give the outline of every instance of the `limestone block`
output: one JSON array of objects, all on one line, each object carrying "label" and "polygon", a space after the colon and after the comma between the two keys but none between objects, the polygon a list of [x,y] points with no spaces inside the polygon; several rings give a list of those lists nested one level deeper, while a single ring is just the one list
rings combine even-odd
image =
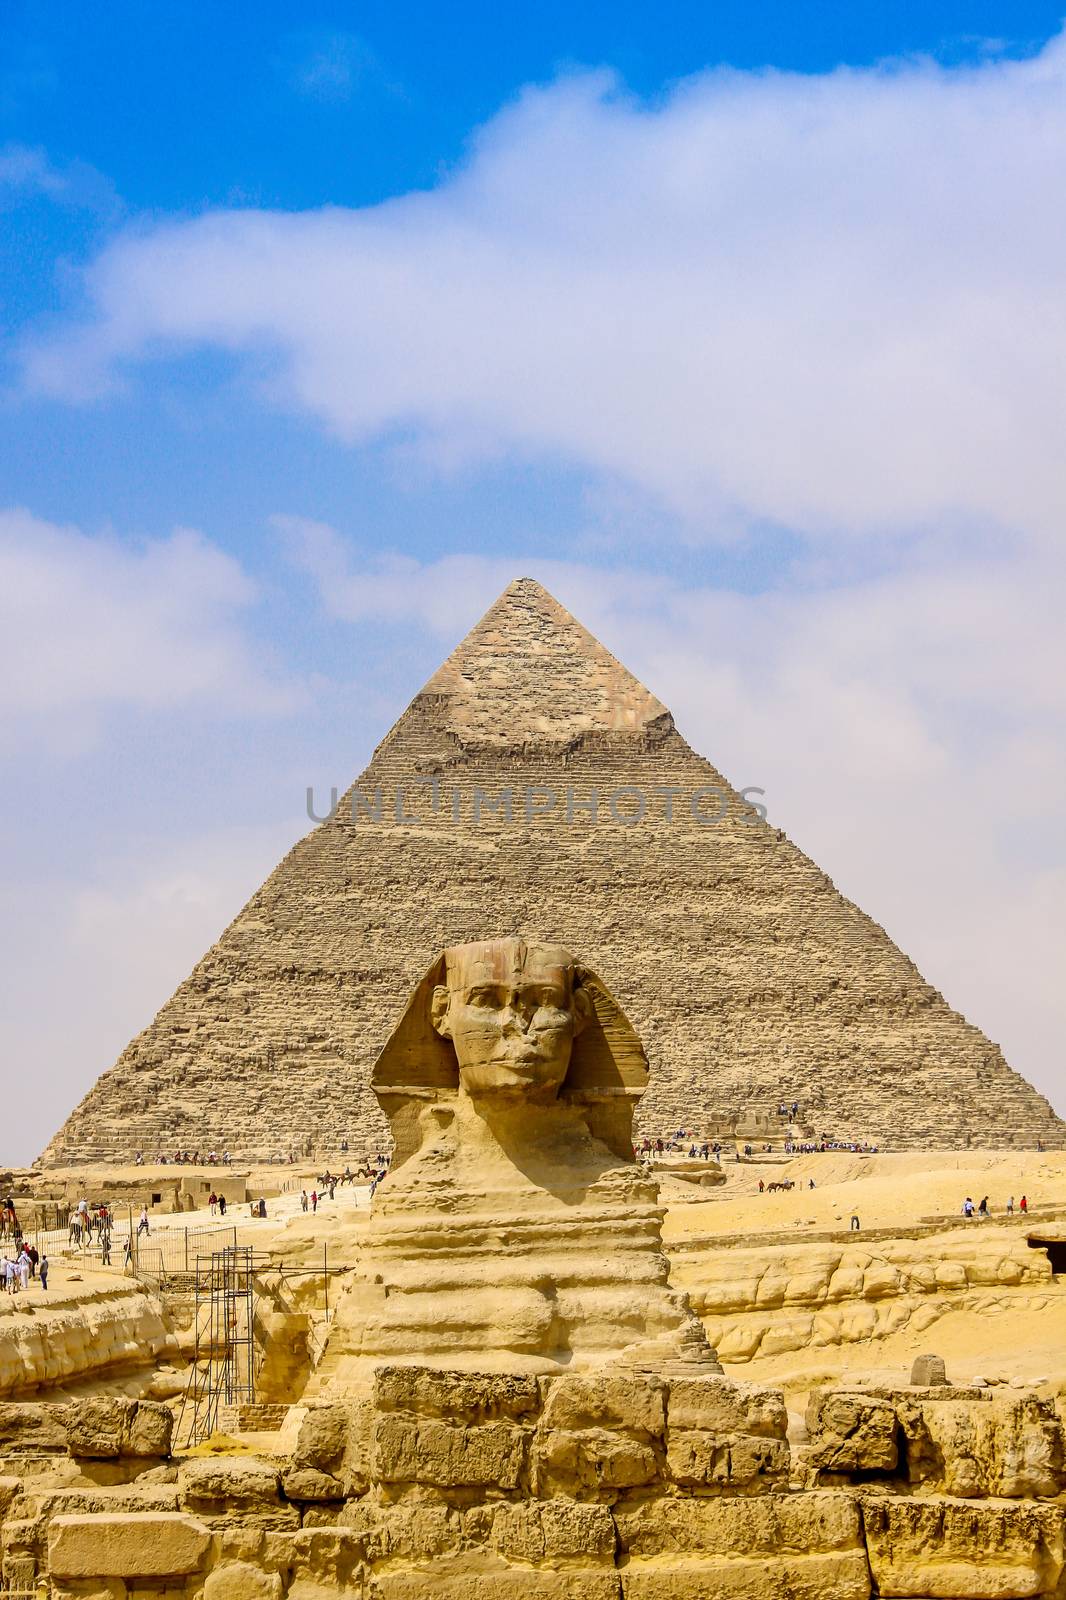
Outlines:
[{"label": "limestone block", "polygon": [[669,1385],[668,1420],[670,1429],[703,1429],[722,1434],[749,1433],[784,1439],[787,1427],[787,1413],[781,1392],[760,1385],[736,1383],[719,1375],[695,1378],[673,1379]]},{"label": "limestone block", "polygon": [[128,1577],[133,1579],[190,1575],[203,1567],[211,1546],[211,1534],[205,1525],[193,1517],[177,1513],[118,1513],[111,1515],[55,1517],[49,1527],[49,1571],[58,1578]]},{"label": "limestone block", "polygon": [[542,1418],[545,1428],[572,1430],[591,1428],[626,1429],[647,1437],[661,1437],[664,1431],[666,1386],[661,1379],[640,1374],[574,1374],[550,1380]]},{"label": "limestone block", "polygon": [[297,1502],[319,1503],[339,1501],[345,1498],[345,1486],[339,1478],[310,1466],[292,1465],[283,1471],[281,1481],[283,1492],[289,1500]]},{"label": "limestone block", "polygon": [[553,1566],[560,1564],[613,1564],[616,1540],[614,1524],[607,1506],[579,1504],[569,1500],[552,1500],[542,1502],[501,1504],[494,1510],[490,1536],[493,1547],[508,1560]]},{"label": "limestone block", "polygon": [[179,1480],[182,1493],[187,1500],[223,1501],[237,1505],[276,1500],[278,1491],[278,1475],[276,1470],[265,1462],[256,1458],[229,1456],[225,1457],[200,1457],[188,1459],[181,1464]]},{"label": "limestone block", "polygon": [[810,1439],[808,1458],[814,1468],[822,1472],[891,1471],[898,1463],[898,1421],[895,1407],[887,1400],[856,1391],[816,1390],[810,1395],[806,1415],[806,1423]]},{"label": "limestone block", "polygon": [[65,1416],[68,1446],[71,1455],[87,1459],[114,1459],[122,1453],[126,1403],[121,1400],[96,1399],[72,1403],[67,1407]]},{"label": "limestone block", "polygon": [[738,1600],[765,1600],[766,1595],[787,1595],[813,1600],[866,1600],[871,1586],[857,1507],[851,1494],[835,1491],[817,1491],[792,1495],[769,1495],[751,1499],[717,1498],[652,1499],[614,1512],[621,1549],[627,1558],[621,1570],[622,1595],[639,1600],[702,1600],[708,1595],[738,1596]]},{"label": "limestone block", "polygon": [[[438,1502],[403,1502],[391,1505],[379,1505],[367,1501],[350,1502],[342,1509],[336,1527],[344,1529],[347,1537],[360,1540],[359,1547],[367,1561],[427,1561],[458,1550],[464,1530],[458,1510]],[[491,1515],[482,1515],[471,1542],[484,1544],[491,1526]],[[483,1513],[485,1508],[472,1508]]]},{"label": "limestone block", "polygon": [[120,1457],[167,1457],[170,1452],[174,1418],[169,1408],[162,1403],[115,1398],[76,1401],[65,1407],[63,1412],[70,1454],[80,1459],[114,1459]]},{"label": "limestone block", "polygon": [[337,1596],[357,1596],[362,1600],[367,1591],[363,1578],[365,1570],[366,1542],[359,1530],[337,1527],[304,1529],[295,1534],[292,1541],[292,1562],[294,1581],[289,1591],[288,1600],[318,1600],[331,1600]]},{"label": "limestone block", "polygon": [[680,1486],[689,1487],[729,1489],[740,1493],[763,1492],[787,1481],[790,1467],[790,1452],[787,1440],[747,1435],[724,1439],[706,1432],[679,1430],[670,1428],[667,1449],[667,1468],[669,1477]]},{"label": "limestone block", "polygon": [[214,1568],[208,1576],[204,1587],[203,1600],[280,1600],[283,1592],[282,1580],[278,1574],[265,1572],[260,1568],[244,1562],[231,1562]]},{"label": "limestone block", "polygon": [[591,1428],[578,1431],[545,1428],[536,1432],[531,1458],[534,1493],[543,1498],[562,1496],[578,1499],[596,1498],[602,1494],[615,1499],[619,1491],[651,1484],[660,1477],[660,1460],[652,1446],[644,1441],[604,1429]]},{"label": "limestone block", "polygon": [[329,1472],[338,1465],[348,1444],[349,1414],[345,1407],[338,1405],[319,1405],[309,1409],[300,1426],[294,1456],[297,1464]]},{"label": "limestone block", "polygon": [[446,1487],[490,1485],[513,1490],[517,1485],[526,1460],[528,1434],[505,1421],[465,1427],[431,1419],[417,1419],[399,1414],[386,1414],[375,1419],[372,1476],[385,1483],[414,1482]]},{"label": "limestone block", "polygon": [[613,1513],[622,1553],[635,1560],[700,1555],[770,1555],[780,1552],[848,1553],[862,1550],[861,1524],[856,1499],[849,1490],[817,1490],[791,1494],[774,1494],[755,1498],[701,1497],[647,1498],[633,1505],[615,1506]]},{"label": "limestone block", "polygon": [[945,1363],[943,1357],[933,1354],[925,1354],[917,1356],[912,1364],[910,1383],[915,1386],[945,1385],[947,1380]]},{"label": "limestone block", "polygon": [[123,1443],[123,1453],[136,1457],[166,1457],[170,1455],[174,1421],[173,1414],[167,1405],[160,1403],[142,1400],[134,1404],[131,1412],[127,1414],[127,1428]]},{"label": "limestone block", "polygon": [[909,1481],[928,1490],[965,1498],[996,1496],[1007,1498],[1052,1497],[1066,1488],[1066,1442],[1061,1421],[1052,1402],[1029,1395],[1004,1394],[976,1404],[967,1399],[920,1398],[909,1402],[904,1390],[895,1402],[906,1441]]},{"label": "limestone block", "polygon": [[871,1571],[879,1595],[887,1597],[930,1597],[935,1600],[1022,1600],[1054,1590],[1063,1572],[1063,1508],[1029,1502],[1011,1504],[962,1501],[939,1496],[921,1497],[871,1497],[863,1499],[862,1512]]},{"label": "limestone block", "polygon": [[710,1600],[767,1600],[767,1596],[788,1596],[790,1600],[868,1600],[870,1593],[869,1575],[864,1555],[851,1553],[842,1555],[796,1554],[777,1557],[749,1558],[719,1558],[702,1562],[679,1562],[666,1568],[631,1566],[620,1573],[620,1600]]},{"label": "limestone block", "polygon": [[511,1374],[450,1372],[414,1366],[378,1366],[374,1376],[374,1405],[379,1412],[405,1410],[432,1417],[453,1417],[473,1421],[500,1418],[522,1418],[538,1412],[543,1401],[536,1377]]},{"label": "limestone block", "polygon": [[0,1402],[0,1455],[28,1453],[36,1454],[66,1451],[67,1435],[64,1420],[64,1408],[46,1404]]},{"label": "limestone block", "polygon": [[14,1476],[0,1476],[0,1523],[6,1518],[13,1502],[22,1491],[22,1480]]},{"label": "limestone block", "polygon": [[[375,1600],[450,1600],[619,1600],[619,1577],[612,1571],[542,1571],[526,1568],[508,1568],[502,1564],[477,1568],[464,1556],[436,1564],[428,1571],[383,1573],[375,1575]],[[305,1595],[293,1588],[289,1600],[319,1600],[318,1596]]]}]

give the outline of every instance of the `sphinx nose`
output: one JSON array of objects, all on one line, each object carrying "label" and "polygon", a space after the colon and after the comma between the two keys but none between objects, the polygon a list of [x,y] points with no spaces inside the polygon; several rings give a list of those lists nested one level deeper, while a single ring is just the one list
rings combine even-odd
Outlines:
[{"label": "sphinx nose", "polygon": [[533,1013],[528,1014],[521,1009],[513,1005],[508,1005],[504,1013],[503,1020],[503,1027],[505,1031],[517,1031],[523,1033],[527,1033]]}]

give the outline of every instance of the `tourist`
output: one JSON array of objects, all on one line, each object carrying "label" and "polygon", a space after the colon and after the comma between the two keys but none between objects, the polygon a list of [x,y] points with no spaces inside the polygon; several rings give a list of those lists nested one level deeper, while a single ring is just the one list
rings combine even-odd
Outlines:
[{"label": "tourist", "polygon": [[217,1215],[218,1197],[216,1192],[212,1190],[209,1197],[209,1209],[212,1216]]},{"label": "tourist", "polygon": [[988,1197],[984,1196],[980,1202],[978,1208],[978,1214],[986,1218],[988,1215]]},{"label": "tourist", "polygon": [[1007,1215],[1010,1216],[1014,1215],[1015,1203],[1014,1197],[1012,1194],[1008,1200],[1006,1208]]},{"label": "tourist", "polygon": [[310,1196],[312,1213],[316,1213],[317,1211],[318,1198],[319,1198],[317,1190],[312,1189],[311,1198]]},{"label": "tourist", "polygon": [[220,1193],[218,1196],[218,1201],[219,1213],[221,1217],[224,1217],[226,1213],[226,1199],[224,1195]]},{"label": "tourist", "polygon": [[763,1193],[765,1187],[764,1180],[760,1177],[758,1185],[758,1192]]},{"label": "tourist", "polygon": [[109,1227],[105,1227],[101,1233],[101,1264],[108,1267],[111,1263],[111,1233]]},{"label": "tourist", "polygon": [[46,1254],[42,1254],[40,1259],[39,1274],[42,1290],[47,1291],[48,1285],[49,1264],[48,1259]]},{"label": "tourist", "polygon": [[974,1203],[971,1197],[967,1196],[964,1201],[963,1206],[963,1213],[967,1219],[972,1219],[974,1215]]},{"label": "tourist", "polygon": [[304,1213],[308,1212],[309,1200],[306,1190],[301,1190],[301,1208]]},{"label": "tourist", "polygon": [[1019,1211],[1023,1214],[1027,1213],[1028,1207],[1027,1196],[1023,1194],[1019,1203]]},{"label": "tourist", "polygon": [[148,1213],[146,1205],[142,1205],[140,1216],[136,1232],[138,1237],[143,1231],[147,1236],[150,1232]]},{"label": "tourist", "polygon": [[858,1216],[853,1214],[850,1219],[850,1231],[860,1231],[860,1221]]},{"label": "tourist", "polygon": [[30,1266],[31,1278],[36,1278],[40,1257],[35,1245],[30,1244],[25,1247],[30,1260]]}]

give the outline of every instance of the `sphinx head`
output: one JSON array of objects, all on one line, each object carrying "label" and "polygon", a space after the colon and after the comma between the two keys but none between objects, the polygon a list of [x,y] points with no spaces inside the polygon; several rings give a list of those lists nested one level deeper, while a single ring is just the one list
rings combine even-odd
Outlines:
[{"label": "sphinx head", "polygon": [[563,947],[510,938],[456,946],[445,951],[445,983],[434,986],[431,1002],[432,1026],[454,1046],[462,1088],[474,1099],[503,1097],[543,1102],[555,1099],[569,1069],[573,1041],[590,1019],[592,1007],[588,996],[576,979],[575,961]]}]

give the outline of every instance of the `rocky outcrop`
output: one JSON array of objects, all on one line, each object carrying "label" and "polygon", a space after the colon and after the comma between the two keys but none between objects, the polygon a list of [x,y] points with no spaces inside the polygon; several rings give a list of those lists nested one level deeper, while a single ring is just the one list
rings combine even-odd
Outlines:
[{"label": "rocky outcrop", "polygon": [[151,1365],[170,1343],[159,1300],[131,1283],[121,1280],[112,1286],[89,1288],[82,1283],[65,1291],[53,1290],[46,1305],[27,1296],[0,1296],[0,1395],[29,1394],[89,1374],[95,1375],[120,1368]]},{"label": "rocky outcrop", "polygon": [[833,1242],[727,1244],[719,1238],[671,1242],[671,1283],[686,1292],[725,1364],[872,1340],[908,1329],[922,1332],[950,1310],[986,1310],[994,1306],[1043,1304],[1046,1291],[1054,1294],[1052,1269],[1045,1252],[1029,1248],[1025,1236],[1005,1228],[971,1225],[967,1228],[870,1241],[860,1234]]}]

